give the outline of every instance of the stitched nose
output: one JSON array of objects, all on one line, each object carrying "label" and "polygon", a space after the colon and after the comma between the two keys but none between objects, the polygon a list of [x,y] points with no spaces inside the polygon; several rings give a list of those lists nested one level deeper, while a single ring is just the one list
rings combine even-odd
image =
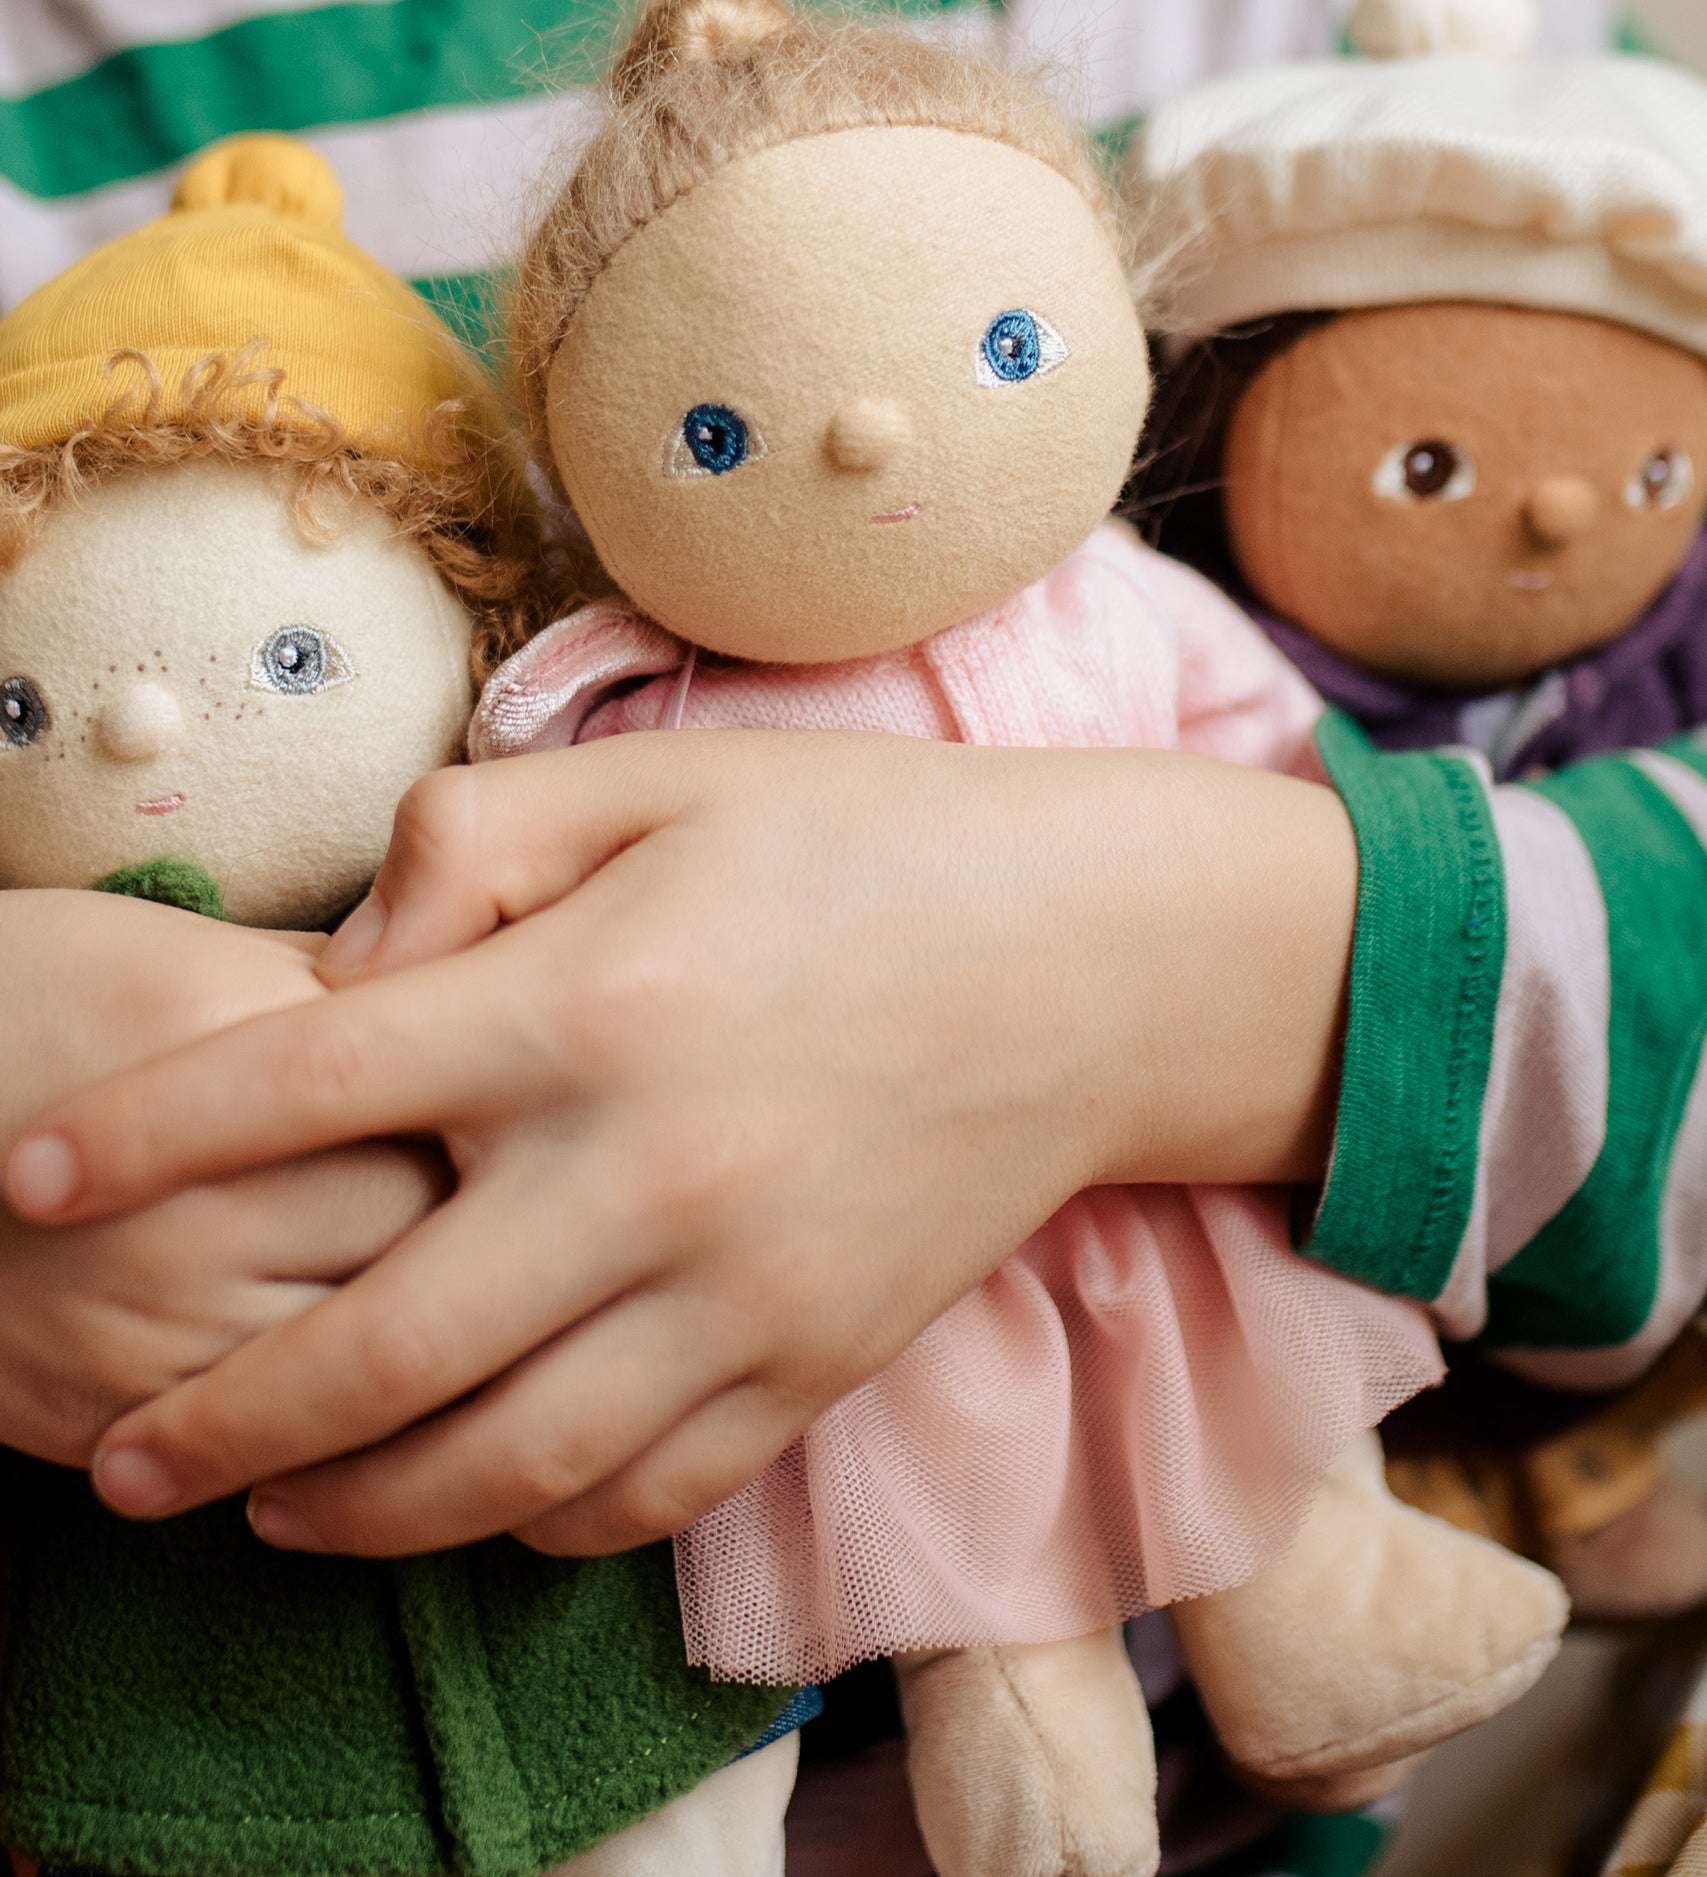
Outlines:
[{"label": "stitched nose", "polygon": [[1536,484],[1527,498],[1524,513],[1529,530],[1542,545],[1563,548],[1591,528],[1599,512],[1599,497],[1593,485],[1581,477],[1558,476],[1547,478]]},{"label": "stitched nose", "polygon": [[110,757],[123,762],[142,762],[162,754],[178,740],[183,730],[183,714],[175,694],[159,686],[145,682],[131,687],[102,713],[99,726],[102,746]]},{"label": "stitched nose", "polygon": [[837,468],[850,472],[867,473],[881,469],[893,460],[911,439],[911,426],[904,408],[887,400],[863,397],[846,402],[834,415],[827,434],[827,449]]}]

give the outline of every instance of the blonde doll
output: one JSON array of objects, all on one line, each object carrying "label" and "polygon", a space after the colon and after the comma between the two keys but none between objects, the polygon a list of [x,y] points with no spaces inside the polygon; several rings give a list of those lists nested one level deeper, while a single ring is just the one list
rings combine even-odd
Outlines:
[{"label": "blonde doll", "polygon": [[[476,756],[510,755],[633,730],[746,726],[861,728],[985,743],[1169,747],[1281,767],[1303,762],[1317,700],[1228,602],[1103,519],[1127,473],[1149,392],[1145,351],[1107,199],[1077,136],[1033,90],[982,64],[887,29],[798,19],[775,0],[670,0],[644,17],[614,76],[612,110],[539,227],[523,267],[511,342],[532,434],[624,597],[588,608],[538,638],[488,685],[470,743]],[[1238,1663],[1217,1716],[1254,1771],[1303,1791],[1395,1760],[1516,1698],[1551,1654],[1564,1609],[1552,1580],[1388,1501],[1359,1439],[1392,1405],[1438,1378],[1438,1353],[1418,1313],[1294,1260],[1279,1195],[1239,1190],[1118,1188],[1081,1194],[881,1376],[827,1414],[762,1477],[678,1541],[678,1573],[692,1656],[724,1678],[788,1681],[883,1653],[897,1658],[920,1824],[943,1877],[1147,1873],[1157,1862],[1148,1731],[1118,1625],[1132,1611],[1172,1603],[1197,1664]]]}]

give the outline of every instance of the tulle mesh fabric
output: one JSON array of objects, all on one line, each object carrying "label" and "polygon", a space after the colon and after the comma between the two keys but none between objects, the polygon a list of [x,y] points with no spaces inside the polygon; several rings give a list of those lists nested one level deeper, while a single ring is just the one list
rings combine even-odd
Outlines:
[{"label": "tulle mesh fabric", "polygon": [[690,1659],[723,1678],[785,1682],[826,1678],[861,1660],[915,1648],[1061,1639],[1247,1580],[1286,1548],[1323,1470],[1353,1437],[1442,1373],[1438,1347],[1420,1310],[1355,1286],[1289,1253],[1281,1198],[1246,1188],[1101,1188],[1077,1196],[984,1284],[943,1316],[889,1368],[823,1415],[763,1476],[677,1539],[677,1570]]}]

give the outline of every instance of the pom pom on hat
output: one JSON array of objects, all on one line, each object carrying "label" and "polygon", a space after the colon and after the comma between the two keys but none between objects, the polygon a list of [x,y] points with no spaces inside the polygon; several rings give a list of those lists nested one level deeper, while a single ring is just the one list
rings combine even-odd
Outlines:
[{"label": "pom pom on hat", "polygon": [[213,146],[188,165],[168,214],[91,252],[0,319],[0,445],[26,451],[65,441],[116,410],[146,407],[151,422],[195,421],[212,362],[245,362],[229,379],[221,417],[323,438],[329,416],[351,449],[441,468],[442,442],[432,431],[433,412],[452,400],[464,401],[467,433],[497,440],[506,428],[492,387],[412,287],[355,246],[339,230],[343,195],[334,172],[314,150],[284,135],[245,135]]},{"label": "pom pom on hat", "polygon": [[172,209],[181,212],[240,206],[257,207],[319,228],[337,230],[342,219],[343,191],[335,173],[323,157],[296,139],[274,133],[234,137],[205,151],[186,169],[173,196]]},{"label": "pom pom on hat", "polygon": [[1539,38],[1541,21],[1539,0],[1359,0],[1349,23],[1350,40],[1358,51],[1370,57],[1393,58],[1452,53],[1477,54],[1501,61],[1514,60],[1533,50]]}]

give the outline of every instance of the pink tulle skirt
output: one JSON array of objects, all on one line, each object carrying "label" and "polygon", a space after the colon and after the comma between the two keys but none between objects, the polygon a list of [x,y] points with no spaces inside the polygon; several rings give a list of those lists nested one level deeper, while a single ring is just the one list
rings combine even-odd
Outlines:
[{"label": "pink tulle skirt", "polygon": [[1290,1253],[1282,1198],[1250,1188],[1110,1187],[1079,1194],[986,1282],[945,1314],[886,1370],[821,1416],[760,1478],[677,1539],[677,1569],[690,1659],[723,1678],[783,1682],[823,1679],[860,1660],[916,1648],[1067,1639],[1152,1608],[1247,1581],[1290,1543],[1321,1473],[1354,1437],[1443,1373],[1438,1346],[1421,1309],[1358,1287]]}]

